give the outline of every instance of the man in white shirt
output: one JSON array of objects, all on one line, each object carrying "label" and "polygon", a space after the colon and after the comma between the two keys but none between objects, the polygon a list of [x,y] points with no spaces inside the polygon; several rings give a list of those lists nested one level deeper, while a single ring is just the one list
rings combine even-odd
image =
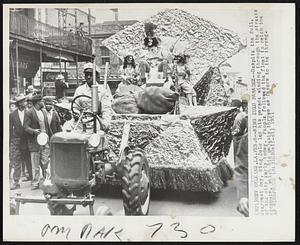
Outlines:
[{"label": "man in white shirt", "polygon": [[[111,107],[112,97],[110,90],[108,86],[106,88],[101,84],[97,84],[98,86],[98,97],[100,104],[102,122],[103,124],[104,130],[109,128],[111,117],[112,111]],[[90,97],[91,97],[92,93],[93,77],[93,64],[91,63],[86,63],[84,66],[85,84],[82,85],[77,88],[74,94],[74,98],[75,98],[80,95],[86,95]],[[91,100],[87,98],[81,97],[76,100],[77,104],[83,107],[91,108]],[[96,78],[99,78],[99,70],[97,71],[96,69]]]},{"label": "man in white shirt", "polygon": [[27,136],[24,127],[24,117],[26,105],[26,96],[20,95],[15,98],[16,102],[17,109],[10,113],[9,124],[10,122],[10,139],[9,137],[10,145],[10,165],[14,170],[13,178],[15,183],[11,187],[11,189],[17,189],[21,187],[19,183],[21,176],[21,172],[25,173],[25,164],[27,169],[28,174],[29,175],[25,176],[27,181],[32,179],[32,173],[30,155],[28,150],[27,141]]}]

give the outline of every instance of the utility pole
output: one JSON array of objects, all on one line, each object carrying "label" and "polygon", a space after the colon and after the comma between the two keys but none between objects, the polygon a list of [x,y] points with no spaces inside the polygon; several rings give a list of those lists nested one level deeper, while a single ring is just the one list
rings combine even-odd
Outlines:
[{"label": "utility pole", "polygon": [[62,11],[63,17],[63,30],[66,31],[67,23],[67,12],[68,10],[67,9],[63,9]]},{"label": "utility pole", "polygon": [[48,23],[48,9],[46,7],[45,12],[45,21],[47,25]]},{"label": "utility pole", "polygon": [[75,9],[75,28],[73,29],[77,30],[77,9]]},{"label": "utility pole", "polygon": [[16,51],[16,73],[17,87],[17,91],[18,95],[20,93],[19,78],[19,51],[18,44],[18,40],[16,40],[16,47],[15,45]]},{"label": "utility pole", "polygon": [[38,21],[41,22],[41,10],[42,9],[38,8]]},{"label": "utility pole", "polygon": [[39,31],[39,36],[40,34],[39,38],[43,38],[43,35],[41,21],[41,10],[42,9],[38,8],[38,19],[39,23],[38,21]]},{"label": "utility pole", "polygon": [[91,12],[89,7],[88,9],[88,24],[89,36],[91,36]]},{"label": "utility pole", "polygon": [[60,9],[57,9],[58,13],[58,28],[61,29],[61,22],[60,15],[61,17]]},{"label": "utility pole", "polygon": [[115,20],[114,20],[117,25],[119,21],[118,14],[118,8],[111,8],[113,9],[109,9],[113,12],[114,12],[115,18]]}]

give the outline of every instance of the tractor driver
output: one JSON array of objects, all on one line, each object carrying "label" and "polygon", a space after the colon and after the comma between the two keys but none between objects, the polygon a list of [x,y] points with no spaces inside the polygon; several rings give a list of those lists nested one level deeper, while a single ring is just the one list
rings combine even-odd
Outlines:
[{"label": "tractor driver", "polygon": [[[103,129],[106,130],[109,128],[111,117],[112,112],[111,108],[111,104],[112,98],[111,93],[109,87],[105,88],[103,84],[97,84],[98,86],[98,98],[100,103],[101,101],[101,117],[102,119]],[[74,98],[75,98],[80,95],[86,95],[91,97],[92,93],[93,77],[93,64],[91,63],[86,63],[84,66],[85,83],[77,88],[75,91]],[[77,103],[81,106],[91,108],[91,100],[87,98],[83,97],[76,99],[75,108]],[[98,80],[100,76],[99,75],[99,68],[98,70],[96,66],[96,80]]]}]

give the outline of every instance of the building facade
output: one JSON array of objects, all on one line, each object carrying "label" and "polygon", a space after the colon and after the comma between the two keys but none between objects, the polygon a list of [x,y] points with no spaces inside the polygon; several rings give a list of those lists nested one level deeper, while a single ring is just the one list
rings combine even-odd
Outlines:
[{"label": "building facade", "polygon": [[[97,66],[100,68],[100,82],[104,82],[105,66],[106,62],[110,63],[109,64],[109,69],[108,73],[107,82],[113,94],[121,80],[119,73],[119,69],[122,63],[122,60],[101,43],[103,40],[131,25],[137,22],[137,20],[130,20],[126,21],[118,20],[113,21],[106,21],[102,23],[92,24],[90,28],[91,35],[89,36],[92,40],[93,44],[93,53],[95,56]],[[66,75],[70,86],[67,90],[67,96],[72,97],[74,93],[77,86],[82,83],[84,79],[83,68],[85,62],[78,62],[78,75],[76,72],[76,64],[73,62],[63,62],[62,70]],[[56,73],[60,72],[59,64],[57,62],[51,63],[43,64],[43,70],[49,74]],[[83,25],[83,29],[85,33],[89,32],[89,25]],[[48,95],[52,95],[54,92],[54,87],[52,87]]]},{"label": "building facade", "polygon": [[42,22],[42,11],[38,9],[27,8],[10,9],[9,36],[9,44],[10,50],[9,54],[10,68],[10,75],[9,80],[10,94],[12,98],[17,94],[21,93],[25,93],[26,88],[30,85],[34,85],[39,88],[44,92],[47,92],[47,85],[43,80],[43,70],[42,64],[55,62],[59,64],[59,71],[62,72],[62,66],[63,62],[71,62],[76,63],[89,61],[93,58],[92,53],[92,40],[87,37],[80,36],[75,33],[70,33],[58,27]]}]

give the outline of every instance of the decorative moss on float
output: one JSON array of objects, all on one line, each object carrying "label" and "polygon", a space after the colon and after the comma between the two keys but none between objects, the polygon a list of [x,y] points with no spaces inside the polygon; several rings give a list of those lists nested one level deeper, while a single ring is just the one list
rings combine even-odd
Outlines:
[{"label": "decorative moss on float", "polygon": [[114,115],[112,121],[111,128],[107,136],[109,141],[109,145],[115,154],[119,154],[119,148],[122,136],[123,128],[125,123],[131,123],[131,129],[129,135],[129,146],[133,148],[138,147],[145,151],[151,170],[151,184],[153,188],[189,191],[199,191],[218,192],[223,187],[225,182],[232,177],[232,171],[225,158],[229,150],[231,139],[230,129],[232,126],[236,113],[236,109],[231,108],[209,107],[199,107],[186,108],[184,115]]},{"label": "decorative moss on float", "polygon": [[[228,154],[231,141],[231,128],[238,109],[228,107],[206,106],[181,106],[183,113],[178,115],[117,114],[112,116],[111,126],[109,131],[106,136],[109,148],[118,156],[123,131],[124,123],[131,123],[131,129],[129,135],[129,146],[133,148],[137,147],[143,149],[147,155],[151,170],[151,184],[153,188],[193,191],[219,192],[227,180],[232,177],[232,170],[225,158]],[[117,181],[107,180],[107,183],[114,185],[119,184]],[[70,113],[66,107],[61,114]]]}]

